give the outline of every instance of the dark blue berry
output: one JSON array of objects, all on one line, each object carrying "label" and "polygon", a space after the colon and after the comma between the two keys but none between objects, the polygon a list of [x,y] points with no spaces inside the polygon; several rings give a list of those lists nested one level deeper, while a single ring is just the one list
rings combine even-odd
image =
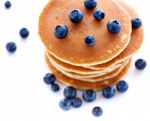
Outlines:
[{"label": "dark blue berry", "polygon": [[91,35],[87,35],[84,39],[85,45],[88,46],[93,46],[95,43],[95,38]]},{"label": "dark blue berry", "polygon": [[6,1],[5,4],[5,8],[9,9],[11,6],[11,2],[10,1]]},{"label": "dark blue berry", "polygon": [[55,83],[51,85],[51,90],[54,92],[58,92],[60,89],[59,85]]},{"label": "dark blue berry", "polygon": [[76,97],[77,91],[74,87],[68,86],[70,87],[67,87],[65,88],[63,93],[65,98],[72,99]]},{"label": "dark blue berry", "polygon": [[141,27],[142,25],[142,21],[138,18],[132,18],[131,22],[132,20],[132,27],[133,29],[137,29]]},{"label": "dark blue berry", "polygon": [[82,100],[80,98],[76,97],[72,99],[72,106],[76,108],[80,107],[82,104]]},{"label": "dark blue berry", "polygon": [[95,0],[84,0],[84,6],[88,9],[90,10],[95,8],[97,5],[97,1]]},{"label": "dark blue berry", "polygon": [[6,44],[6,48],[8,52],[13,53],[16,51],[17,47],[15,43],[14,42],[10,42]]},{"label": "dark blue berry", "polygon": [[44,76],[44,78],[43,79],[46,84],[54,84],[54,83],[56,79],[55,75],[48,73]]},{"label": "dark blue berry", "polygon": [[87,102],[91,102],[95,100],[96,98],[96,91],[92,90],[84,90],[83,93],[82,98],[83,96],[83,99]]},{"label": "dark blue berry", "polygon": [[119,92],[124,92],[128,90],[128,83],[122,80],[123,81],[119,81],[116,86],[116,87]]},{"label": "dark blue berry", "polygon": [[82,21],[83,17],[83,13],[79,10],[78,9],[71,11],[71,12],[69,16],[70,20],[74,23],[78,23]]},{"label": "dark blue berry", "polygon": [[54,35],[55,33],[56,38],[60,39],[64,39],[68,34],[68,29],[66,25],[59,25],[57,26],[56,26],[54,30]]},{"label": "dark blue berry", "polygon": [[110,86],[107,87],[102,90],[102,95],[106,98],[112,98],[115,94],[116,91],[115,90],[113,87],[108,87]]},{"label": "dark blue berry", "polygon": [[96,10],[93,15],[95,19],[96,20],[100,21],[100,20],[104,19],[105,15],[105,12],[102,10]]},{"label": "dark blue berry", "polygon": [[59,104],[60,108],[64,110],[67,110],[71,109],[72,104],[72,100],[66,98],[64,99],[59,102]]},{"label": "dark blue berry", "polygon": [[26,28],[22,28],[19,33],[20,33],[20,36],[25,39],[26,38],[29,36],[29,30]]},{"label": "dark blue berry", "polygon": [[101,107],[97,106],[92,109],[92,114],[97,117],[101,116],[103,113],[103,111]]},{"label": "dark blue berry", "polygon": [[121,24],[116,20],[110,20],[107,25],[108,31],[112,33],[112,34],[116,34],[120,32],[121,28]]},{"label": "dark blue berry", "polygon": [[135,63],[135,65],[138,70],[142,70],[145,69],[145,68],[147,64],[145,60],[143,59],[138,59]]}]

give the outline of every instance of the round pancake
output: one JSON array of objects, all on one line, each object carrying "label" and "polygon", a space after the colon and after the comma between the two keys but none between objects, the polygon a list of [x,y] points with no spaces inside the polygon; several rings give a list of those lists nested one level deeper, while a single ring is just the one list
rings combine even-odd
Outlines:
[{"label": "round pancake", "polygon": [[[124,60],[131,57],[134,54],[139,50],[142,44],[144,36],[144,31],[143,26],[138,29],[133,29],[131,35],[131,40],[129,44],[125,50],[118,56],[112,60],[110,62],[99,65],[88,67],[86,68],[98,70],[106,67],[107,66],[112,66],[114,64],[119,63]],[[134,17],[139,17],[139,16],[135,11],[135,10],[128,5],[128,4],[121,0],[116,0],[116,2],[119,2],[121,6],[123,6],[127,11],[130,15],[131,16],[130,19]]]},{"label": "round pancake", "polygon": [[[67,63],[78,66],[88,66],[100,64],[105,63],[111,60],[115,57],[119,55],[127,46],[129,44],[131,31],[131,24],[130,17],[126,11],[117,3],[112,0],[97,0],[97,7],[94,9],[103,9],[105,12],[105,18],[101,21],[97,22],[99,21],[94,20],[93,15],[94,10],[88,11],[84,6],[83,0],[51,0],[45,8],[40,16],[39,25],[39,33],[42,40],[48,51],[54,56],[60,60]],[[68,29],[68,36],[64,39],[60,40],[55,37],[54,33],[54,29],[57,25],[61,25],[59,24],[63,24],[67,25]],[[121,23],[122,27],[121,31],[117,34],[111,34],[107,29],[107,25],[108,21],[114,19],[118,20]],[[84,16],[84,17],[81,23],[77,24],[73,24],[69,19],[69,13],[75,9],[79,9],[83,12]],[[88,34],[90,34],[94,36],[96,40],[95,45],[91,47],[87,47],[84,42],[84,37]]]},{"label": "round pancake", "polygon": [[74,66],[63,62],[57,59],[53,56],[47,52],[46,53],[47,56],[51,62],[52,63],[58,66],[59,68],[69,72],[71,72],[79,74],[84,74],[88,75],[91,74],[89,75],[94,74],[98,74],[103,73],[110,72],[120,67],[121,67],[124,62],[124,61],[121,63],[117,63],[119,64],[112,66],[114,67],[109,67],[101,69],[95,71],[95,70],[85,68],[81,66]]},{"label": "round pancake", "polygon": [[109,72],[101,74],[100,72],[100,74],[92,75],[84,75],[68,72],[63,70],[58,67],[52,63],[51,63],[53,67],[54,67],[60,72],[66,76],[67,76],[73,79],[78,79],[82,81],[93,82],[97,82],[102,81],[106,79],[112,78],[119,74],[126,65],[128,61],[126,61],[121,67],[116,69],[116,70]]},{"label": "round pancake", "polygon": [[75,88],[83,90],[88,89],[92,89],[99,90],[111,85],[112,85],[121,79],[127,72],[131,64],[131,61],[129,61],[129,62],[125,68],[115,77],[110,79],[104,80],[100,82],[86,82],[78,80],[73,79],[66,76],[61,73],[50,64],[52,63],[49,63],[49,60],[46,55],[45,58],[49,68],[53,74],[55,74],[56,77],[58,81],[66,85],[75,87]]}]

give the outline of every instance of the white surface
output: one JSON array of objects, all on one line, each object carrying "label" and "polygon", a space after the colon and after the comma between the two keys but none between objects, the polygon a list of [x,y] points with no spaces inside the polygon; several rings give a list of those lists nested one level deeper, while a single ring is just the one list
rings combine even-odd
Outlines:
[{"label": "white surface", "polygon": [[[55,94],[51,92],[49,87],[44,84],[42,79],[44,74],[48,72],[48,69],[44,61],[44,47],[37,34],[38,30],[38,17],[42,9],[49,0],[12,0],[12,7],[10,10],[6,10],[3,5],[5,0],[0,0],[0,121],[49,121],[53,120],[74,121],[128,121],[150,121],[150,103],[150,86],[149,74],[150,70],[149,68],[150,59],[149,48],[150,44],[149,43],[150,39],[149,34],[150,22],[150,16],[148,12],[150,9],[149,5],[148,0],[125,0],[136,9],[141,16],[142,19],[145,26],[145,40],[141,50],[134,56],[134,60],[139,58],[143,58],[147,60],[148,66],[144,71],[140,72],[135,69],[133,63],[131,68],[125,79],[129,82],[130,87],[127,93],[120,95],[115,96],[113,99],[107,100],[101,96],[99,91],[97,99],[95,102],[89,104],[84,102],[83,105],[80,109],[73,109],[67,112],[61,110],[58,105],[59,100],[63,98],[63,88],[61,85],[61,91]],[[18,47],[16,52],[13,56],[8,54],[5,48],[6,43],[10,41],[16,42]],[[95,118],[91,113],[92,108],[98,105],[103,108],[104,112],[103,116],[99,118]],[[18,32],[22,27],[27,27],[30,31],[30,35],[27,40],[23,40],[19,37]],[[81,92],[77,94],[81,97]]]}]

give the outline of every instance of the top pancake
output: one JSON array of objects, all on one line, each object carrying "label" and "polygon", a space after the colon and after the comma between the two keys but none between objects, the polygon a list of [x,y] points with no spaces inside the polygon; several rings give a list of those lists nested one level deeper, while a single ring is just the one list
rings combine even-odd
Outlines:
[{"label": "top pancake", "polygon": [[[107,66],[112,66],[113,64],[121,62],[126,59],[129,58],[139,50],[142,44],[144,36],[144,30],[142,25],[141,27],[137,29],[133,29],[131,35],[131,40],[129,44],[125,50],[118,56],[112,60],[106,63],[93,66],[88,67],[88,68],[98,70],[106,67]],[[117,3],[118,1],[120,5],[126,9],[130,16],[130,20],[131,19],[135,17],[139,17],[139,16],[133,8],[128,5],[128,4],[121,0],[116,0]]]},{"label": "top pancake", "polygon": [[[73,65],[80,66],[88,66],[100,64],[105,63],[111,60],[120,54],[127,46],[129,44],[131,31],[131,21],[130,17],[126,11],[117,3],[116,3],[112,0],[97,0],[97,7],[94,9],[103,9],[105,12],[105,17],[102,21],[98,21],[94,20],[93,16],[94,10],[90,11],[85,8],[84,5],[83,0],[51,0],[45,8],[42,13],[40,17],[39,26],[39,33],[43,42],[50,53],[58,59],[62,61]],[[108,21],[113,19],[117,20],[121,23],[122,27],[121,32],[115,35],[110,33],[107,29],[107,25]],[[63,24],[67,25],[68,29],[68,36],[65,38],[61,40],[57,39],[54,34],[54,29],[57,25],[61,25],[59,24]],[[79,9],[83,12],[84,16],[84,17],[81,23],[77,24],[73,24],[69,19],[69,13],[75,9]],[[88,34],[90,34],[94,36],[96,40],[96,42],[94,46],[90,47],[85,46],[84,41],[84,37]]]}]

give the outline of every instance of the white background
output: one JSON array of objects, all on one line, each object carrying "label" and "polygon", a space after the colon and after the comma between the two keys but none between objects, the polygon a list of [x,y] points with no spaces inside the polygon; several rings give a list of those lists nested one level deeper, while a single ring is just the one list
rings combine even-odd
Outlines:
[{"label": "white background", "polygon": [[[59,93],[52,93],[49,86],[46,86],[43,82],[43,75],[49,71],[44,61],[44,47],[38,36],[38,18],[42,9],[46,4],[49,0],[11,0],[12,4],[12,8],[10,10],[6,10],[3,5],[6,0],[0,0],[0,121],[49,121],[53,120],[74,121],[128,121],[150,121],[150,71],[149,67],[150,59],[150,43],[149,45],[150,37],[149,29],[150,27],[150,13],[149,15],[150,8],[148,0],[125,0],[136,9],[141,16],[145,27],[145,40],[143,45],[140,51],[134,56],[132,66],[129,72],[124,79],[129,82],[129,88],[128,92],[122,95],[118,94],[112,99],[108,100],[103,98],[99,91],[97,94],[97,100],[92,103],[83,103],[83,106],[79,109],[73,109],[69,111],[65,112],[60,109],[58,105],[59,100],[63,98],[63,85]],[[147,60],[148,65],[145,70],[141,72],[136,70],[134,66],[134,61],[139,58],[143,58]],[[9,55],[5,48],[6,43],[10,41],[16,42],[18,47],[16,53],[13,55]],[[102,106],[104,113],[102,117],[96,118],[92,115],[91,111],[94,106]],[[23,27],[27,27],[30,31],[30,35],[28,39],[24,40],[21,39],[18,32]],[[79,92],[77,96],[81,97],[81,92]]]}]

